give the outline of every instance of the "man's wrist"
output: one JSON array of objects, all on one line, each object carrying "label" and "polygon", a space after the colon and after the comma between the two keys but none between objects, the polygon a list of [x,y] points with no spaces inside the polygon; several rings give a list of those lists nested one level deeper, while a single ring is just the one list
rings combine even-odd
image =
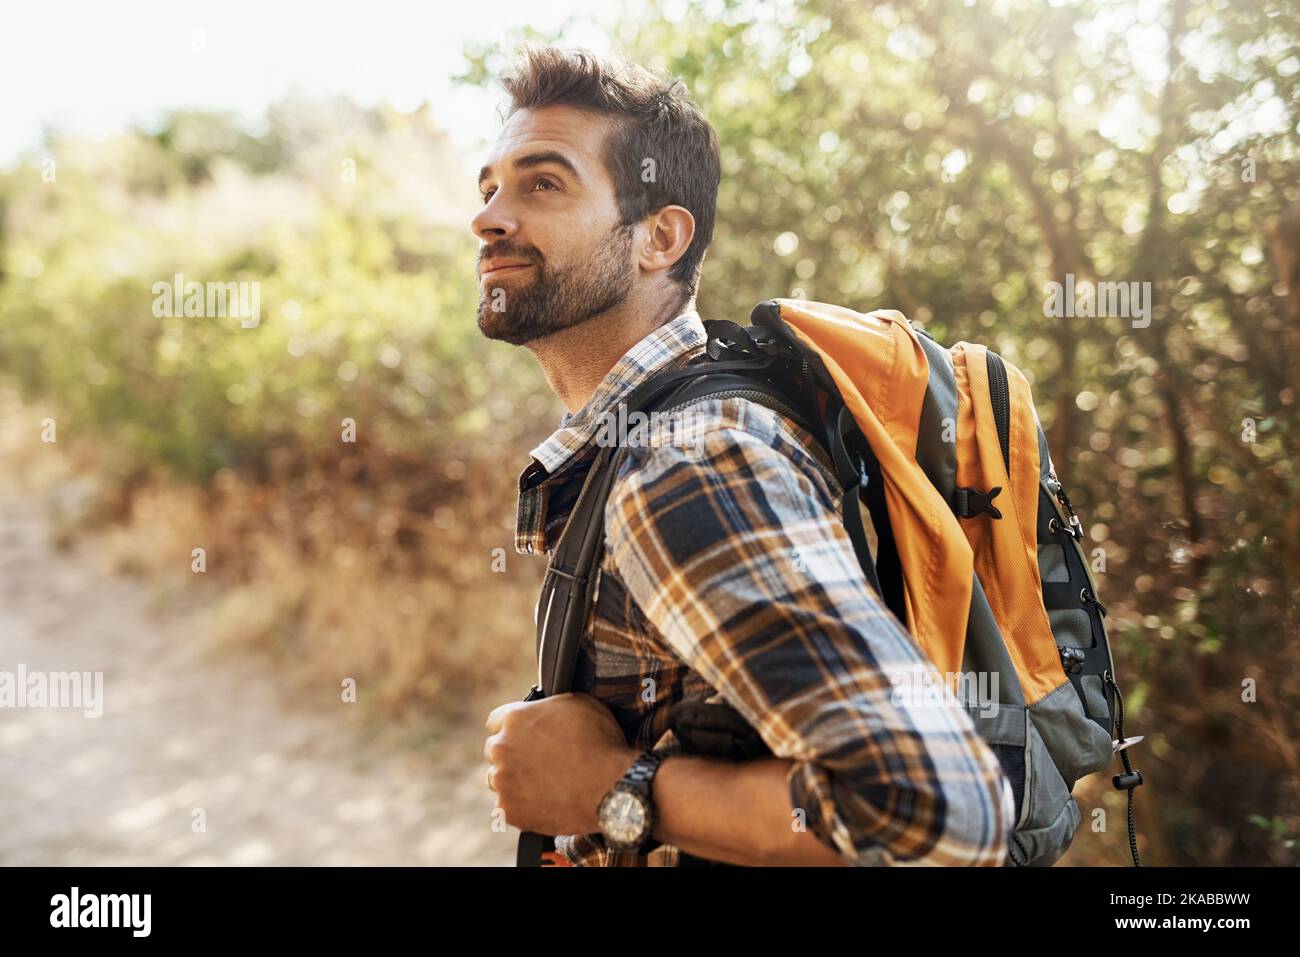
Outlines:
[{"label": "man's wrist", "polygon": [[662,804],[657,800],[656,789],[664,767],[673,762],[675,767],[678,754],[672,754],[661,759],[658,770],[651,783],[651,799],[654,804],[655,812],[651,834],[651,838],[660,844],[666,844],[671,843],[667,838],[664,828],[664,816],[662,812]]},{"label": "man's wrist", "polygon": [[613,787],[627,772],[643,752],[640,748],[627,748],[620,751],[611,752],[602,763],[602,768],[595,778],[595,783],[599,792],[593,800],[587,801],[591,825],[589,833],[602,833],[598,815],[600,803]]}]

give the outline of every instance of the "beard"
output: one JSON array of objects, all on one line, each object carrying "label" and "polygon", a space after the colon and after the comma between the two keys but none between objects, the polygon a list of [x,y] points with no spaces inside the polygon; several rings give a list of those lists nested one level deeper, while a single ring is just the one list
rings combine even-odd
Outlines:
[{"label": "beard", "polygon": [[477,319],[479,329],[486,338],[522,345],[580,324],[621,304],[633,287],[634,271],[630,264],[633,226],[615,226],[604,241],[598,244],[591,258],[575,266],[548,267],[546,263],[530,258],[536,273],[527,284],[520,280],[495,284],[491,281],[481,285]]}]

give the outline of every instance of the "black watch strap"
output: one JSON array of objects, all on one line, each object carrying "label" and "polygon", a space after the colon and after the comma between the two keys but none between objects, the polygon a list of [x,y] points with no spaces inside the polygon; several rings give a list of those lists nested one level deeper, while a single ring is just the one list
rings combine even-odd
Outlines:
[{"label": "black watch strap", "polygon": [[666,755],[651,751],[646,751],[641,753],[620,781],[640,792],[650,797],[653,779]]},{"label": "black watch strap", "polygon": [[[616,788],[633,791],[643,796],[653,809],[653,779],[665,759],[666,755],[652,751],[643,751],[624,775],[616,784]],[[663,844],[653,836],[653,824],[650,832],[636,849],[637,853],[648,854]],[[652,821],[658,817],[652,812]]]}]

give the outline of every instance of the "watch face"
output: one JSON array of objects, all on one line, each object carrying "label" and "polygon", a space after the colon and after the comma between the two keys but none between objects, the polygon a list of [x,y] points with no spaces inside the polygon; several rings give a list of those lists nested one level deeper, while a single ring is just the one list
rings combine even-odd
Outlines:
[{"label": "watch face", "polygon": [[638,795],[620,789],[612,792],[604,800],[599,811],[599,819],[606,838],[618,844],[634,844],[642,838],[647,822],[646,808]]}]

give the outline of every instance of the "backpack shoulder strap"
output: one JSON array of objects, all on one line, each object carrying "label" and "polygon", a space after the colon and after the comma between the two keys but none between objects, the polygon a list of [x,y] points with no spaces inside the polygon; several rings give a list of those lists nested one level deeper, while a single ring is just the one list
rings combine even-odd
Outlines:
[{"label": "backpack shoulder strap", "polygon": [[[843,406],[835,423],[817,424],[802,406],[801,401],[770,382],[759,381],[745,374],[719,374],[703,375],[673,397],[675,406],[694,399],[739,396],[758,402],[791,419],[812,435],[832,459],[841,488],[841,517],[860,565],[872,587],[903,622],[901,571],[884,501],[879,466],[865,441],[854,441],[855,426]],[[878,538],[878,554],[883,565],[880,569],[872,555],[862,515],[862,507],[869,509]]]},{"label": "backpack shoulder strap", "polygon": [[[560,539],[551,554],[541,592],[537,625],[538,681],[525,697],[525,702],[570,691],[576,659],[587,615],[594,597],[598,561],[604,538],[604,508],[614,476],[617,446],[600,447],[590,465],[579,496],[571,510]],[[630,412],[651,410],[668,395],[695,380],[701,373],[697,366],[690,365],[657,375],[640,386],[625,400]],[[543,861],[556,855],[553,836],[522,831],[517,846],[516,866],[544,866]]]}]

